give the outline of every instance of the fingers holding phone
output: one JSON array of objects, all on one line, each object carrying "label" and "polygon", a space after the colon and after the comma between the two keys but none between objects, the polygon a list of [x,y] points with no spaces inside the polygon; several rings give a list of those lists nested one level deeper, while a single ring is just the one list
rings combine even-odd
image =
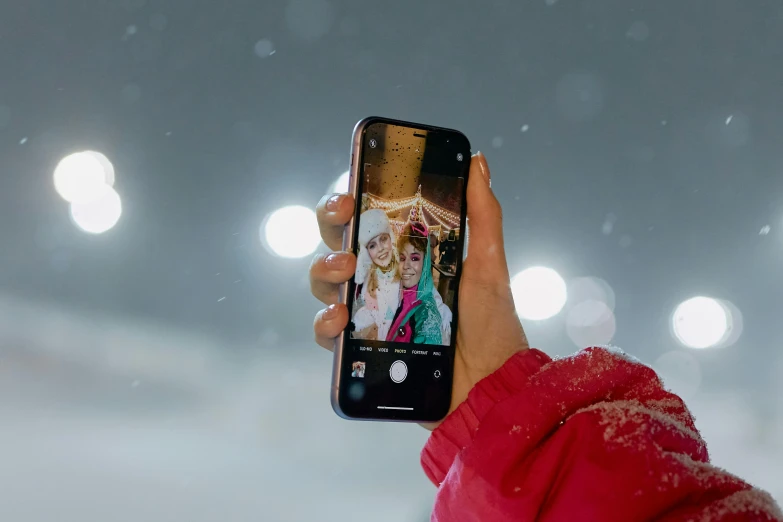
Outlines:
[{"label": "fingers holding phone", "polygon": [[327,254],[317,254],[310,265],[309,274],[311,292],[320,301],[330,306],[317,313],[314,320],[314,334],[317,344],[331,351],[334,347],[335,340],[346,327],[348,323],[348,312],[345,304],[338,304],[339,286],[349,280],[354,274],[356,267],[356,257],[351,252],[339,252],[342,245],[344,228],[353,216],[354,208],[354,198],[349,194],[332,194],[323,197],[315,209],[322,238],[329,248],[338,251]]},{"label": "fingers holding phone", "polygon": [[344,227],[351,219],[354,213],[355,201],[352,195],[348,194],[331,194],[323,197],[316,207],[316,213],[319,227],[322,238],[327,246],[333,250],[341,250],[343,241]]},{"label": "fingers holding phone", "polygon": [[333,304],[322,310],[315,316],[314,323],[314,333],[317,344],[331,351],[334,349],[335,339],[344,330],[348,323],[348,312],[346,306],[341,304]]},{"label": "fingers holding phone", "polygon": [[339,285],[349,280],[354,274],[356,270],[356,258],[351,252],[335,252],[327,254],[319,254],[315,256],[311,264],[309,273],[311,290],[312,294],[320,301],[328,305],[338,303]]}]

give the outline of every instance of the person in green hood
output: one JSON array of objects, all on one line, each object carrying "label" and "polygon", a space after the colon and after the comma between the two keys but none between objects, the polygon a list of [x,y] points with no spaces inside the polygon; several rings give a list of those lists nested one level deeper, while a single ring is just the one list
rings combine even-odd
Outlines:
[{"label": "person in green hood", "polygon": [[387,341],[437,345],[444,345],[442,318],[434,296],[435,290],[433,284],[428,229],[422,221],[408,221],[398,238],[397,245],[402,296],[386,339]]}]

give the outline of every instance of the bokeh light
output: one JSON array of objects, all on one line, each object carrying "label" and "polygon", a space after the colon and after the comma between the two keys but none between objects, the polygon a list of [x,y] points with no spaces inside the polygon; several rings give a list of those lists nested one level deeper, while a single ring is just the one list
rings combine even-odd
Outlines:
[{"label": "bokeh light", "polygon": [[569,281],[568,286],[568,299],[570,304],[575,305],[587,301],[596,301],[604,303],[612,312],[615,308],[615,293],[611,286],[603,279],[596,277],[586,276],[588,277],[579,277]]},{"label": "bokeh light", "polygon": [[567,291],[565,282],[559,274],[550,268],[538,266],[526,269],[514,276],[511,281],[511,287],[518,315],[524,319],[533,320],[546,320],[556,315],[562,310],[567,298]]},{"label": "bokeh light", "polygon": [[261,232],[261,240],[271,252],[278,256],[286,258],[300,258],[312,254],[320,244],[321,240],[315,213],[309,208],[297,205],[282,207],[270,214],[262,225]]},{"label": "bokeh light", "polygon": [[71,217],[76,225],[84,231],[93,234],[100,234],[109,230],[115,226],[119,220],[122,213],[122,206],[120,197],[112,187],[105,185],[102,195],[99,199],[83,202],[72,203],[70,209]]},{"label": "bokeh light", "polygon": [[730,301],[722,298],[719,302],[722,305],[727,317],[727,330],[720,343],[721,347],[731,346],[737,342],[741,335],[744,327],[743,316],[739,308]]},{"label": "bokeh light", "polygon": [[570,308],[567,315],[566,328],[568,336],[577,347],[582,348],[609,344],[616,332],[616,321],[613,311],[604,301],[596,300],[585,300]]},{"label": "bokeh light", "polygon": [[729,319],[726,309],[720,301],[709,297],[699,296],[687,300],[679,304],[672,315],[672,326],[675,337],[684,345],[690,348],[699,349],[714,347],[723,341],[729,329]]},{"label": "bokeh light", "polygon": [[566,320],[566,328],[568,336],[578,348],[609,344],[616,332],[616,320],[614,315],[615,301],[615,293],[609,284],[603,279],[588,276],[575,278],[569,282],[567,287],[569,307]]},{"label": "bokeh light", "polygon": [[84,203],[108,197],[105,192],[107,188],[114,185],[114,170],[113,166],[106,156],[94,151],[83,151],[66,156],[60,161],[54,172],[54,181],[55,189],[62,198],[71,203]]},{"label": "bokeh light", "polygon": [[700,365],[698,361],[692,354],[685,351],[672,351],[664,354],[655,361],[652,366],[661,378],[666,388],[675,393],[685,400],[687,400],[695,396],[699,389],[702,381],[702,374]]}]

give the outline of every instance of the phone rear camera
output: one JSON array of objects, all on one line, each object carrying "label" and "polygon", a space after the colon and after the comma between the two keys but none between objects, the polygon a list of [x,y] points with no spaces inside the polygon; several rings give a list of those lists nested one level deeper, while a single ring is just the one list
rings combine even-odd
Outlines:
[{"label": "phone rear camera", "polygon": [[457,156],[457,161],[463,161],[463,155],[462,153],[458,153]]},{"label": "phone rear camera", "polygon": [[375,139],[371,139],[370,138],[369,143],[370,148],[376,148],[377,146],[377,142]]}]

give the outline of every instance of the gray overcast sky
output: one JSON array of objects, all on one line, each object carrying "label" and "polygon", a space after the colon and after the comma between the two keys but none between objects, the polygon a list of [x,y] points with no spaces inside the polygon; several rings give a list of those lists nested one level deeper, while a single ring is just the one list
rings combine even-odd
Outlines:
[{"label": "gray overcast sky", "polygon": [[[777,1],[501,0],[483,2],[316,0],[265,1],[127,0],[66,2],[31,0],[3,3],[0,38],[0,291],[8,303],[27,303],[122,321],[145,321],[219,340],[228,351],[260,347],[277,355],[310,343],[312,314],[319,308],[305,282],[308,259],[291,261],[271,256],[257,239],[263,216],[284,204],[313,205],[347,166],[352,125],[364,116],[379,115],[458,128],[489,158],[495,190],[504,206],[508,255],[512,272],[537,264],[554,267],[567,279],[588,276],[605,279],[615,292],[617,332],[612,342],[650,362],[677,348],[668,325],[675,304],[696,294],[728,299],[742,312],[744,328],[736,344],[720,351],[696,354],[703,390],[744,394],[756,416],[783,427],[780,325],[783,288],[783,105],[779,102],[783,76],[783,4]],[[125,212],[117,226],[105,235],[88,236],[73,226],[50,181],[55,165],[67,153],[88,148],[103,152],[113,161]],[[577,350],[562,321],[528,326],[533,344],[554,354]]]}]

